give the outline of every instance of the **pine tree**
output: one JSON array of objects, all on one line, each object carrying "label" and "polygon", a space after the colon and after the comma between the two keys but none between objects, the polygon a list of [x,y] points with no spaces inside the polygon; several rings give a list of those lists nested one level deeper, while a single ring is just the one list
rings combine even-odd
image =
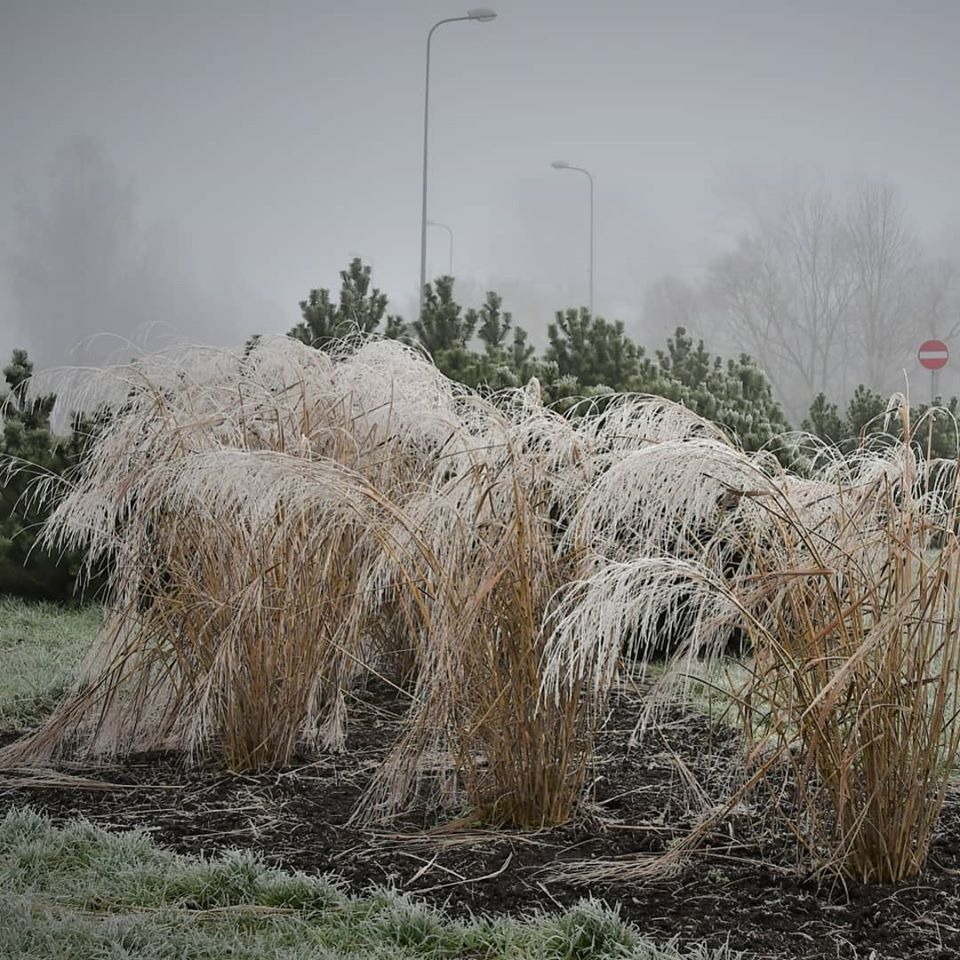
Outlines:
[{"label": "pine tree", "polygon": [[814,400],[809,410],[808,417],[801,425],[803,430],[831,443],[839,442],[848,435],[846,424],[839,414],[837,404],[829,402],[827,396],[821,391]]},{"label": "pine tree", "polygon": [[424,303],[420,318],[414,322],[413,327],[421,344],[436,359],[442,352],[454,350],[465,350],[475,331],[479,319],[474,310],[461,317],[462,307],[453,298],[454,277],[444,276],[437,279],[433,285],[427,284],[425,290]]},{"label": "pine tree", "polygon": [[[839,416],[837,404],[829,402],[822,392],[816,397],[802,426],[804,430],[828,442],[838,444],[841,448],[849,449],[864,441],[881,442],[886,438],[895,443],[902,439],[902,424],[899,416],[887,416],[888,398],[861,383],[855,388],[843,417]],[[947,460],[956,460],[958,453],[957,435],[949,417],[939,416],[935,413],[913,439],[925,456]],[[910,417],[911,423],[916,424],[930,409],[929,403],[911,406]],[[960,404],[956,396],[945,403],[939,398],[935,405],[956,417]]]},{"label": "pine tree", "polygon": [[29,396],[29,384],[34,367],[25,350],[14,350],[11,361],[2,371],[10,392],[2,399],[3,429],[0,447],[5,474],[0,493],[0,591],[34,599],[65,600],[71,598],[80,560],[75,555],[54,556],[35,545],[40,527],[52,505],[38,502],[30,496],[29,483],[40,474],[62,474],[84,454],[83,430],[92,429],[92,421],[75,418],[76,432],[68,439],[58,439],[52,434],[50,419],[56,400],[56,395]]},{"label": "pine tree", "polygon": [[501,311],[502,299],[495,291],[487,291],[485,302],[478,311],[472,309],[467,311],[467,319],[477,331],[477,336],[483,344],[485,353],[488,358],[495,361],[503,361],[505,354],[505,342],[513,324],[512,313]]},{"label": "pine tree", "polygon": [[[321,288],[311,290],[306,300],[300,302],[302,320],[287,334],[305,343],[323,349],[331,342],[357,333],[368,334],[375,332],[385,316],[388,296],[372,286],[371,267],[363,264],[359,258],[354,258],[347,269],[340,272],[341,284],[338,304],[333,302],[329,290]],[[404,335],[405,329],[397,317],[387,317],[387,334],[398,338]]]},{"label": "pine tree", "polygon": [[767,445],[774,436],[789,430],[789,426],[778,403],[774,399],[770,383],[748,355],[726,360],[711,355],[701,339],[695,343],[683,327],[678,327],[667,342],[666,349],[656,351],[656,363],[644,361],[630,388],[637,392],[654,394],[682,403],[701,416],[716,423],[738,439],[747,450],[756,450]]},{"label": "pine tree", "polygon": [[518,385],[527,383],[531,377],[536,375],[540,366],[534,359],[536,351],[534,346],[529,344],[527,331],[519,326],[513,326],[513,338],[508,353],[508,363]]},{"label": "pine tree", "polygon": [[639,372],[643,350],[625,335],[622,321],[607,322],[604,318],[592,316],[586,308],[569,309],[555,313],[555,322],[548,326],[549,345],[544,358],[554,364],[559,378],[573,378],[582,388],[605,387],[617,392],[627,389]]}]

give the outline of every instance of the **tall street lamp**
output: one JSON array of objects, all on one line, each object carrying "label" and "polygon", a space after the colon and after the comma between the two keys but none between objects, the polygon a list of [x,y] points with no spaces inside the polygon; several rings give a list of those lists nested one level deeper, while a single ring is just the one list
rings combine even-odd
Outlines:
[{"label": "tall street lamp", "polygon": [[589,180],[589,289],[589,308],[591,316],[593,316],[594,304],[594,180],[589,171],[581,167],[574,166],[565,161],[555,160],[550,164],[554,169],[563,170],[570,170],[583,173]]},{"label": "tall street lamp", "polygon": [[445,230],[448,234],[449,244],[448,267],[448,276],[453,276],[453,230],[447,225],[433,220],[427,219],[427,225]]},{"label": "tall street lamp", "polygon": [[435,23],[429,31],[427,39],[424,109],[424,134],[423,157],[422,194],[421,241],[419,300],[421,314],[424,306],[424,290],[426,283],[426,256],[428,140],[429,99],[430,77],[430,58],[432,37],[437,28],[446,23],[465,21],[488,22],[496,18],[497,14],[489,8],[475,8],[468,11],[465,16],[446,18]]}]

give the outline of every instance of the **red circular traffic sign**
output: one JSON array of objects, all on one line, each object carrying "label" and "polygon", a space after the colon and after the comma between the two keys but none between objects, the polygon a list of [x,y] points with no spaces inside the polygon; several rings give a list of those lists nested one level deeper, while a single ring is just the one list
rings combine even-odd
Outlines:
[{"label": "red circular traffic sign", "polygon": [[927,370],[939,370],[947,364],[949,353],[947,346],[944,342],[937,339],[930,339],[923,342],[919,347],[918,356],[920,364]]}]

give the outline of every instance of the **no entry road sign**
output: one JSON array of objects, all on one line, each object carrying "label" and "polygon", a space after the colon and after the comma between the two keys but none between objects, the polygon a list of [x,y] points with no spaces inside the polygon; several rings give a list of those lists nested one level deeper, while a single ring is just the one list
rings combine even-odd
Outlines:
[{"label": "no entry road sign", "polygon": [[947,364],[949,352],[945,343],[937,339],[929,339],[920,345],[918,353],[919,362],[926,369],[933,371],[939,370]]}]

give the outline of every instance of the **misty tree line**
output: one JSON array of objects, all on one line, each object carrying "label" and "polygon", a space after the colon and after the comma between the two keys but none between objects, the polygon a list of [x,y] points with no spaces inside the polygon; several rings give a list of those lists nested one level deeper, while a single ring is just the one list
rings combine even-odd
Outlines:
[{"label": "misty tree line", "polygon": [[[904,389],[903,368],[914,370],[917,344],[933,335],[949,341],[960,329],[960,269],[955,261],[936,255],[917,235],[897,190],[889,183],[862,178],[845,185],[799,182],[764,187],[755,183],[735,196],[728,216],[738,239],[734,248],[713,258],[697,281],[668,275],[651,284],[633,316],[625,316],[629,329],[644,330],[642,340],[661,342],[667,332],[683,327],[726,355],[749,354],[771,383],[774,397],[792,423],[802,422],[812,398],[823,392],[830,402],[846,405],[858,383],[883,393]],[[216,342],[230,342],[237,330],[253,329],[261,316],[254,295],[227,284],[201,294],[195,278],[178,266],[175,251],[183,241],[158,227],[142,228],[133,192],[89,137],[69,140],[57,155],[46,202],[19,204],[14,238],[3,264],[11,319],[19,316],[36,347],[63,360],[63,345],[92,340],[121,319],[125,330],[162,330],[169,321],[198,315],[216,324]],[[422,317],[423,330],[413,331],[432,354],[451,349],[444,329],[433,332]],[[431,287],[431,311],[443,321],[453,296],[439,281]],[[479,310],[459,314],[465,330],[475,321],[474,339],[480,338]],[[521,358],[529,345],[507,340],[496,349],[516,348]],[[527,318],[541,337],[543,320]],[[387,312],[379,330],[391,336]],[[312,307],[321,313],[331,307],[318,300]],[[911,387],[926,394],[926,378]],[[354,309],[344,302],[342,315]]]},{"label": "misty tree line", "polygon": [[[912,229],[905,208],[893,185],[864,179],[839,191],[823,185],[787,185],[745,205],[747,214],[736,248],[715,258],[699,283],[664,276],[646,291],[642,327],[648,331],[685,330],[651,358],[624,334],[624,325],[571,309],[558,313],[548,329],[548,344],[541,358],[535,357],[526,332],[503,313],[500,296],[490,292],[481,308],[463,311],[454,300],[452,278],[440,278],[429,288],[424,314],[408,332],[401,318],[388,312],[383,293],[380,332],[387,336],[414,335],[447,374],[472,385],[510,386],[535,374],[554,399],[606,389],[662,393],[682,401],[731,428],[737,415],[695,390],[686,331],[704,332],[715,351],[737,354],[746,402],[764,405],[763,419],[780,428],[788,418],[796,426],[829,423],[825,435],[857,435],[863,410],[883,406],[878,397],[911,388],[914,395],[928,396],[926,374],[907,385],[904,370],[915,370],[917,347],[930,336],[950,341],[960,330],[960,265],[928,251]],[[747,367],[763,374],[772,391],[769,400],[761,400],[762,391],[748,385]],[[341,290],[341,321],[349,321],[357,293],[348,285]],[[380,306],[379,300],[357,314],[362,330]],[[712,372],[714,391],[727,392],[713,368],[700,366]],[[470,354],[470,342],[480,343],[480,357]],[[840,406],[836,421],[822,412]],[[302,336],[313,328],[305,312]],[[310,295],[328,297],[330,292],[314,291]],[[741,434],[749,447],[755,438]],[[773,412],[773,399],[784,413]]]},{"label": "misty tree line", "polygon": [[[666,333],[682,326],[725,355],[749,354],[772,384],[774,396],[791,422],[802,422],[812,398],[823,392],[831,402],[845,405],[860,382],[882,394],[904,389],[903,368],[914,370],[917,345],[933,335],[949,341],[960,329],[960,267],[922,242],[896,189],[889,183],[862,178],[844,185],[798,182],[764,187],[755,183],[732,198],[729,215],[736,246],[712,259],[698,280],[666,276],[649,285],[635,312],[623,318],[647,342],[662,342]],[[115,324],[142,333],[197,314],[213,325],[216,342],[230,342],[237,330],[253,329],[262,316],[254,294],[227,284],[201,292],[196,279],[176,261],[184,240],[159,227],[143,228],[133,192],[89,137],[69,140],[57,155],[46,202],[19,204],[14,235],[2,265],[11,318],[19,317],[44,362],[64,360],[63,346],[93,339]],[[443,316],[453,295],[439,283],[432,285],[433,311]],[[450,346],[426,327],[416,335],[433,354]],[[543,319],[527,318],[533,332],[542,337]],[[910,386],[926,394],[926,378]],[[390,336],[386,313],[380,331]],[[312,307],[322,312],[330,307],[319,301]],[[467,326],[473,318],[462,312],[459,318]]]},{"label": "misty tree line", "polygon": [[[355,258],[341,274],[340,291],[310,290],[290,334],[322,350],[329,341],[358,331],[402,339],[426,349],[446,375],[477,389],[494,390],[538,381],[543,401],[569,408],[574,397],[631,391],[658,394],[682,403],[737,435],[747,449],[758,449],[794,424],[832,441],[854,442],[863,430],[880,431],[888,393],[903,386],[900,372],[914,357],[918,341],[935,334],[949,339],[960,319],[960,275],[952,262],[932,258],[912,231],[896,191],[886,184],[863,181],[844,191],[805,186],[781,189],[761,202],[749,204],[737,248],[715,259],[699,284],[664,276],[647,291],[642,312],[645,329],[673,332],[663,348],[649,352],[627,334],[624,324],[574,307],[556,312],[540,351],[493,290],[478,305],[466,308],[456,301],[454,278],[442,276],[427,287],[423,312],[410,323],[389,309],[388,297],[374,286],[370,268]],[[49,205],[22,210],[19,235],[7,263],[11,290],[21,313],[56,337],[75,342],[104,328],[104,317],[131,316],[142,324],[190,313],[188,300],[179,305],[156,274],[150,236],[139,237],[131,191],[121,185],[93,144],[80,139],[61,154]],[[0,453],[58,475],[75,466],[95,425],[79,420],[67,437],[55,437],[49,426],[54,397],[28,398],[24,387],[32,363],[18,350],[4,373],[7,385]],[[77,558],[65,557],[59,565],[31,547],[43,512],[23,498],[26,476],[6,477],[0,497],[0,591],[61,598],[68,595]],[[933,439],[936,454],[955,457],[955,440],[944,427]],[[783,458],[797,455],[782,445],[775,451]],[[249,321],[230,313],[231,328]]]},{"label": "misty tree line", "polygon": [[[454,277],[444,276],[427,286],[422,314],[410,324],[388,310],[388,297],[373,285],[371,267],[355,258],[343,272],[337,299],[326,289],[313,289],[299,305],[301,317],[288,334],[320,350],[347,336],[375,334],[402,340],[428,351],[445,375],[484,393],[529,384],[535,377],[543,401],[570,411],[576,398],[627,392],[654,394],[679,402],[732,432],[749,451],[767,447],[795,466],[801,449],[778,438],[791,429],[764,373],[747,353],[724,361],[680,327],[651,356],[627,335],[622,321],[609,321],[580,307],[558,311],[548,328],[547,345],[540,355],[495,291],[488,292],[482,305],[465,309],[454,298]],[[4,375],[8,388],[3,400],[3,431],[0,450],[8,463],[30,463],[30,470],[7,473],[0,498],[0,592],[35,598],[69,600],[80,559],[72,555],[52,557],[35,545],[36,534],[48,508],[38,505],[28,494],[30,480],[39,473],[62,476],[80,464],[85,448],[104,422],[103,417],[74,417],[67,437],[54,436],[50,419],[57,398],[53,395],[31,396],[26,388],[33,368],[25,351],[16,349]],[[801,427],[830,442],[853,442],[866,431],[883,432],[886,395],[860,384],[842,412],[821,393],[814,400]],[[945,426],[931,438],[938,456],[956,457],[956,440]],[[956,413],[958,403],[954,397],[948,405]]]},{"label": "misty tree line", "polygon": [[[933,336],[948,340],[960,331],[960,270],[954,261],[929,255],[909,224],[907,212],[895,188],[888,183],[863,180],[839,193],[824,186],[796,186],[780,190],[768,203],[755,207],[735,250],[717,258],[699,289],[672,291],[675,296],[692,298],[694,310],[714,311],[734,343],[754,357],[776,387],[776,396],[795,419],[819,393],[836,400],[850,397],[858,383],[883,393],[905,389],[903,369],[912,367],[919,343]],[[925,379],[912,388],[926,390]]]}]

